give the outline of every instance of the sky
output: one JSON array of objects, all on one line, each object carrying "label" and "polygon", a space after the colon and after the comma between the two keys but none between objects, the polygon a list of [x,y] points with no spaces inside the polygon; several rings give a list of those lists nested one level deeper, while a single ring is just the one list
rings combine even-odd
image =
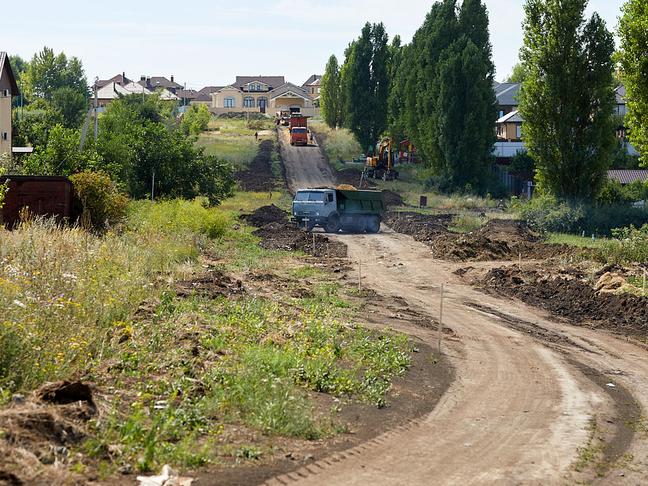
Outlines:
[{"label": "sky", "polygon": [[[175,81],[195,89],[210,85],[220,86],[233,83],[236,75],[282,75],[299,86],[312,74],[321,74],[330,55],[335,53],[342,62],[345,47],[357,36],[366,21],[384,23],[390,36],[400,34],[404,42],[409,42],[432,5],[433,0],[274,0],[220,1],[193,0],[186,3],[163,0],[143,2],[112,0],[93,2],[74,0],[28,0],[17,5],[15,21],[4,23],[0,32],[0,50],[28,59],[45,45],[81,59],[90,83],[96,77],[106,79],[123,72],[131,79],[138,80],[141,75],[175,77]],[[490,14],[491,39],[498,80],[503,80],[517,61],[522,40],[523,0],[485,0]],[[596,10],[606,21],[609,29],[616,29],[623,0],[589,0],[588,14]]]}]

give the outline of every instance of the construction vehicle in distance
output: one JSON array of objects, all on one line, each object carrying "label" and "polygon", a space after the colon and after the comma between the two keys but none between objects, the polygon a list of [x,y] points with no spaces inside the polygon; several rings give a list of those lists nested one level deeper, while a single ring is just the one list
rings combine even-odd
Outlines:
[{"label": "construction vehicle in distance", "polygon": [[290,117],[289,121],[290,141],[291,145],[307,146],[309,142],[308,117],[298,114],[294,114]]},{"label": "construction vehicle in distance", "polygon": [[380,141],[376,146],[373,155],[368,155],[366,161],[363,178],[378,178],[386,181],[398,179],[399,173],[394,169],[395,161],[393,150],[393,143],[392,139],[387,137]]},{"label": "construction vehicle in distance", "polygon": [[293,219],[301,227],[311,232],[317,226],[324,228],[327,233],[337,233],[341,230],[356,233],[375,233],[379,232],[385,206],[382,191],[357,190],[353,188],[344,188],[328,189],[304,189],[297,191],[292,204]]}]

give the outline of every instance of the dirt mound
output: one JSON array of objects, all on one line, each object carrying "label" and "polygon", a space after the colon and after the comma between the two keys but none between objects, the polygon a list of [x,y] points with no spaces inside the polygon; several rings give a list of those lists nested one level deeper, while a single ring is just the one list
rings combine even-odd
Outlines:
[{"label": "dirt mound", "polygon": [[[340,170],[335,173],[336,179],[338,185],[343,184],[351,185],[357,188],[359,188],[360,183],[363,170],[357,169],[349,168],[347,169]],[[369,179],[363,179],[363,189],[374,189],[377,185]]]},{"label": "dirt mound", "polygon": [[268,192],[273,190],[277,184],[272,168],[272,157],[275,147],[274,142],[270,140],[266,140],[260,143],[258,152],[247,170],[241,171],[236,174],[236,177],[242,190],[253,192]]},{"label": "dirt mound", "polygon": [[205,275],[192,279],[178,282],[176,285],[176,294],[180,297],[185,298],[190,297],[195,295],[212,299],[223,296],[228,297],[237,294],[241,294],[245,292],[245,288],[240,280],[235,281],[229,277],[218,271],[212,270]]},{"label": "dirt mound", "polygon": [[41,402],[59,405],[63,405],[78,402],[86,402],[93,407],[95,407],[90,386],[81,382],[65,382],[47,383],[35,392],[35,397]]},{"label": "dirt mound", "polygon": [[[262,239],[260,244],[263,248],[273,250],[300,251],[314,256],[332,258],[343,258],[347,256],[347,249],[346,245],[338,241],[331,240],[323,234],[319,233],[309,233],[297,227],[296,225],[288,223],[275,222],[265,225],[252,233]],[[313,245],[313,234],[315,237],[315,245]]]},{"label": "dirt mound", "polygon": [[517,267],[495,268],[486,275],[483,283],[487,289],[519,299],[527,303],[544,309],[556,315],[563,317],[576,324],[580,324],[584,321],[592,322],[597,327],[605,328],[617,333],[648,337],[648,323],[645,318],[648,314],[648,298],[627,294],[616,294],[596,291],[587,281],[571,276],[560,276],[528,270],[522,271]]},{"label": "dirt mound", "polygon": [[285,223],[288,219],[288,213],[273,204],[271,205],[262,207],[247,215],[243,215],[239,218],[258,228],[270,223]]},{"label": "dirt mound", "polygon": [[383,190],[383,196],[386,206],[391,207],[404,206],[405,204],[404,200],[403,200],[402,196],[395,192],[388,190]]},{"label": "dirt mound", "polygon": [[448,229],[455,215],[431,215],[408,212],[390,212],[384,221],[395,231],[409,235],[431,247],[433,255],[437,258],[453,261],[474,261],[515,260],[521,257],[527,259],[544,259],[558,256],[575,254],[577,251],[570,247],[561,245],[548,245],[541,242],[541,237],[529,229],[525,222],[512,220],[492,220],[476,231],[464,234],[453,233]]}]

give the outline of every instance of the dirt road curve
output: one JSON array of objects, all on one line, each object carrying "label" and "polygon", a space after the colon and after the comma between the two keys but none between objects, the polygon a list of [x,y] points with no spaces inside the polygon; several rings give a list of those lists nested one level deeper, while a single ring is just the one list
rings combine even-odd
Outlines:
[{"label": "dirt road curve", "polygon": [[298,190],[304,188],[308,188],[330,186],[334,181],[334,176],[329,165],[321,153],[319,147],[313,144],[307,147],[301,147],[291,146],[290,143],[288,130],[284,128],[280,128],[278,134],[280,143],[282,159],[289,162],[284,164],[286,171],[286,181],[290,192],[294,194]]},{"label": "dirt road curve", "polygon": [[[385,296],[404,298],[411,307],[434,318],[438,313],[440,284],[446,284],[447,294],[444,311],[445,324],[454,332],[445,334],[444,351],[456,369],[456,380],[433,412],[408,425],[340,455],[323,459],[299,471],[267,481],[269,485],[289,484],[322,485],[532,484],[571,484],[579,482],[599,484],[644,484],[648,482],[648,428],[640,420],[648,403],[648,352],[639,346],[604,333],[555,323],[536,309],[508,300],[487,296],[463,284],[453,273],[459,266],[433,259],[429,248],[406,236],[385,229],[382,234],[338,236],[348,245],[350,260],[362,260],[364,284]],[[437,342],[435,331],[413,325],[400,329],[433,345]],[[604,452],[605,462],[591,460],[599,449]],[[287,171],[292,159],[284,159]]]}]

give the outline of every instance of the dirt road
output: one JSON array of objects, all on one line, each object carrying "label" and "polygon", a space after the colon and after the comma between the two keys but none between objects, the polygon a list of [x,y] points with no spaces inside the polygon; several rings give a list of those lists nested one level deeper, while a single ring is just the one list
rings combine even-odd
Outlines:
[{"label": "dirt road", "polygon": [[286,174],[286,181],[290,192],[294,194],[298,189],[331,186],[335,180],[332,170],[322,154],[319,147],[314,143],[306,147],[294,146],[290,146],[289,134],[287,129],[279,127],[278,134],[281,150],[282,159],[290,162],[284,163]]},{"label": "dirt road", "polygon": [[[384,229],[382,234],[338,236],[349,246],[349,259],[362,262],[364,284],[386,297],[405,299],[411,308],[433,320],[438,314],[440,285],[446,285],[444,324],[453,331],[445,333],[443,350],[456,369],[456,380],[434,411],[412,423],[340,455],[318,461],[302,470],[271,480],[268,484],[402,485],[445,484],[570,484],[578,482],[608,484],[645,484],[648,480],[648,428],[642,418],[648,402],[648,353],[638,345],[604,333],[554,322],[539,310],[508,299],[487,296],[463,283],[453,272],[462,265],[435,260],[430,249],[407,236]],[[436,331],[412,325],[399,329],[436,345]],[[287,172],[294,161],[289,157],[284,159]],[[303,171],[304,159],[295,162]]]}]

